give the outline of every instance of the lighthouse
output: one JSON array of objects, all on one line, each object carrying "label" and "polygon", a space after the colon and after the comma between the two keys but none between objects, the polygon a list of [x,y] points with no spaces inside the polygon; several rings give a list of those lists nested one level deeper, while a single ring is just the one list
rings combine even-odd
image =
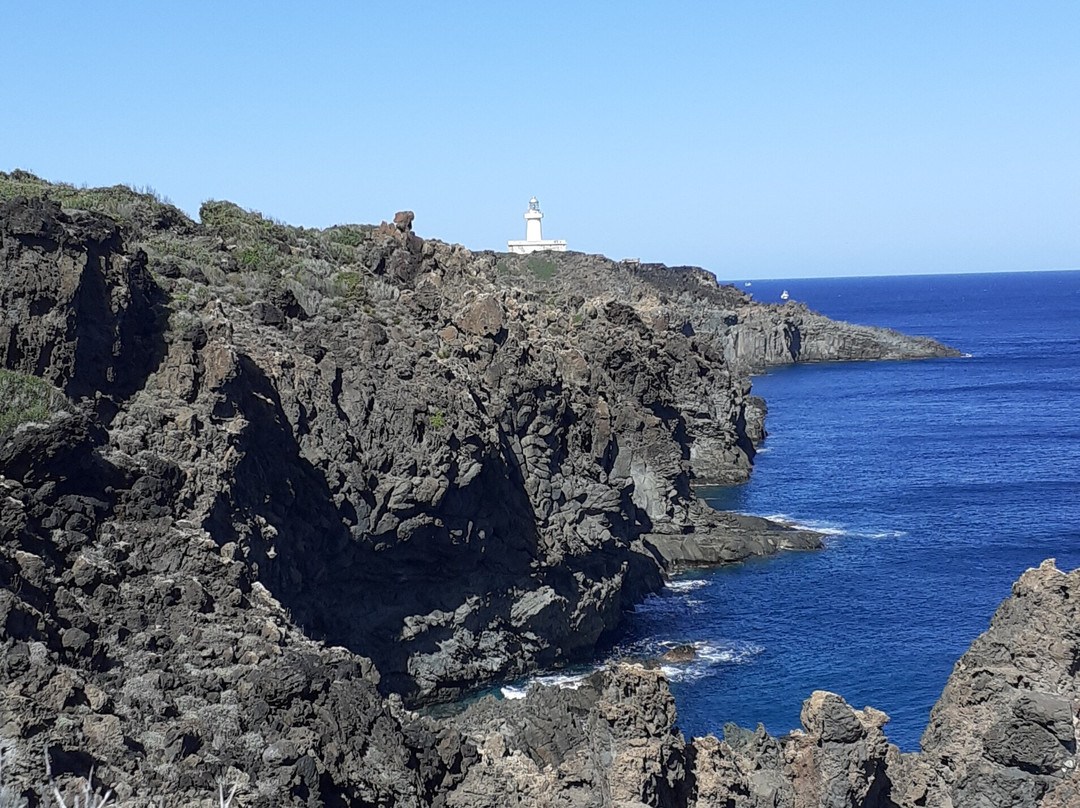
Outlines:
[{"label": "lighthouse", "polygon": [[534,242],[538,242],[542,241],[542,221],[543,215],[539,208],[539,203],[535,196],[530,199],[528,211],[523,215],[526,221],[526,241]]},{"label": "lighthouse", "polygon": [[544,240],[542,236],[542,222],[543,214],[540,210],[537,197],[530,198],[528,209],[524,215],[526,222],[526,240],[511,240],[507,242],[509,253],[526,254],[542,250],[548,250],[561,252],[566,251],[566,240]]}]

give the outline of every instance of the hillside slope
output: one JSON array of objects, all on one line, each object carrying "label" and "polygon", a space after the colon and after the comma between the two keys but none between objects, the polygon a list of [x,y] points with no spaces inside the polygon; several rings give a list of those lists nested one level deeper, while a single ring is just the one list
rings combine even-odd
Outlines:
[{"label": "hillside slope", "polygon": [[729,363],[731,318],[767,311],[699,270],[620,265],[592,255],[506,257],[418,238],[406,213],[390,224],[310,230],[289,227],[222,202],[206,203],[198,224],[164,202],[123,188],[76,190],[17,172],[0,176],[0,336],[0,361],[12,384],[48,383],[50,416],[13,408],[0,441],[0,554],[4,737],[20,743],[22,767],[49,752],[56,772],[83,774],[91,762],[145,796],[163,788],[197,792],[226,770],[300,802],[424,804],[461,774],[473,747],[459,731],[411,716],[388,693],[415,703],[454,697],[483,683],[588,656],[619,624],[621,614],[681,564],[724,563],[784,549],[818,547],[817,535],[708,509],[692,492],[694,481],[741,481],[749,474],[761,417],[742,365]]}]

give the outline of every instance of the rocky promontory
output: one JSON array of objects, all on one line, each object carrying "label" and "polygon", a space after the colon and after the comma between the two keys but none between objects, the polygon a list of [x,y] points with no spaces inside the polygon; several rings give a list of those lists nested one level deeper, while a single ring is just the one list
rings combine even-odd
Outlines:
[{"label": "rocky promontory", "polygon": [[[761,434],[762,402],[751,395],[747,370],[773,361],[769,351],[754,361],[738,326],[777,317],[775,327],[788,330],[783,307],[762,307],[698,269],[627,265],[581,254],[516,256],[480,253],[416,236],[411,213],[377,226],[296,229],[222,201],[203,204],[198,224],[169,204],[123,187],[74,190],[16,171],[0,179],[0,362],[7,402],[0,425],[0,644],[0,725],[5,773],[27,783],[47,755],[58,778],[84,776],[92,765],[126,805],[169,793],[190,805],[222,776],[243,783],[248,804],[441,804],[464,783],[479,754],[473,728],[416,716],[408,708],[461,695],[486,683],[587,657],[618,628],[621,615],[680,565],[711,564],[820,545],[817,535],[711,509],[693,495],[694,483],[745,481]],[[850,326],[835,323],[834,345],[858,345]],[[916,340],[894,356],[926,356],[926,343]]]},{"label": "rocky promontory", "polygon": [[476,759],[446,803],[459,806],[545,805],[560,806],[594,805],[768,808],[894,808],[984,806],[999,808],[1054,808],[1077,805],[1080,783],[1077,771],[1077,717],[1080,713],[1080,570],[1065,575],[1049,561],[1023,575],[984,633],[958,662],[934,710],[918,754],[901,754],[886,738],[887,715],[869,706],[857,711],[836,694],[817,690],[802,704],[801,729],[781,737],[728,725],[722,737],[684,738],[678,730],[673,700],[660,671],[639,665],[617,664],[588,678],[573,689],[535,686],[522,701],[498,702],[491,698],[478,702],[450,723],[476,747]]}]

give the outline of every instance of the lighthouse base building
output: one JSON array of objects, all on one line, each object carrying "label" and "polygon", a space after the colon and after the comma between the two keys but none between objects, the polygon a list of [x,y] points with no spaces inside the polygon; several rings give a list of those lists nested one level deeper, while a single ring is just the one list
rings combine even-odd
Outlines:
[{"label": "lighthouse base building", "polygon": [[543,240],[541,222],[543,215],[539,208],[538,200],[534,196],[529,203],[529,208],[524,215],[526,222],[526,240],[511,240],[507,242],[509,253],[525,254],[545,250],[561,252],[566,251],[566,240]]}]

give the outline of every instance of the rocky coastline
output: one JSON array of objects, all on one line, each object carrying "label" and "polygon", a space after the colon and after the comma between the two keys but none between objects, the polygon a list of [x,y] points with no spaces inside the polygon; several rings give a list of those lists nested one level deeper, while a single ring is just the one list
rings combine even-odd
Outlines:
[{"label": "rocky coastline", "polygon": [[[9,403],[0,433],[0,747],[5,781],[31,804],[38,804],[44,758],[63,788],[94,770],[122,804],[211,804],[218,780],[239,784],[241,805],[943,805],[988,792],[1056,800],[1071,754],[1063,710],[1076,708],[1073,674],[1039,668],[1045,679],[1004,677],[993,692],[1012,721],[989,735],[965,722],[987,679],[953,674],[917,757],[901,756],[885,740],[876,710],[853,711],[837,696],[815,693],[804,708],[805,735],[781,738],[733,729],[723,739],[683,739],[662,674],[646,666],[614,665],[575,689],[535,688],[520,702],[482,700],[453,719],[429,719],[413,710],[527,672],[589,658],[618,630],[621,615],[678,569],[820,546],[817,534],[709,508],[692,493],[695,484],[744,482],[764,432],[764,402],[751,395],[749,372],[786,362],[955,356],[958,352],[925,338],[831,321],[797,304],[764,305],[696,268],[621,263],[578,253],[502,256],[419,238],[408,212],[378,226],[290,227],[223,202],[204,203],[198,223],[159,199],[124,188],[74,189],[17,172],[0,175],[0,356]],[[1047,568],[1025,576],[987,649],[1019,656],[1032,638],[1027,623],[1045,626],[1077,581]],[[1071,628],[1055,649],[1074,654]]]},{"label": "rocky coastline", "polygon": [[1024,573],[985,631],[958,661],[923,735],[921,753],[901,754],[883,733],[889,716],[871,707],[856,710],[836,694],[817,690],[802,704],[801,729],[780,737],[770,736],[760,725],[754,730],[725,725],[723,737],[684,738],[677,728],[673,701],[660,671],[641,665],[613,664],[575,689],[534,687],[524,700],[506,703],[482,700],[452,722],[476,746],[478,758],[446,804],[455,806],[538,805],[712,806],[913,808],[917,806],[1076,806],[1080,790],[1076,751],[1076,720],[1080,699],[1077,665],[1080,655],[1076,599],[1080,591],[1080,571],[1064,574],[1050,560]]}]

